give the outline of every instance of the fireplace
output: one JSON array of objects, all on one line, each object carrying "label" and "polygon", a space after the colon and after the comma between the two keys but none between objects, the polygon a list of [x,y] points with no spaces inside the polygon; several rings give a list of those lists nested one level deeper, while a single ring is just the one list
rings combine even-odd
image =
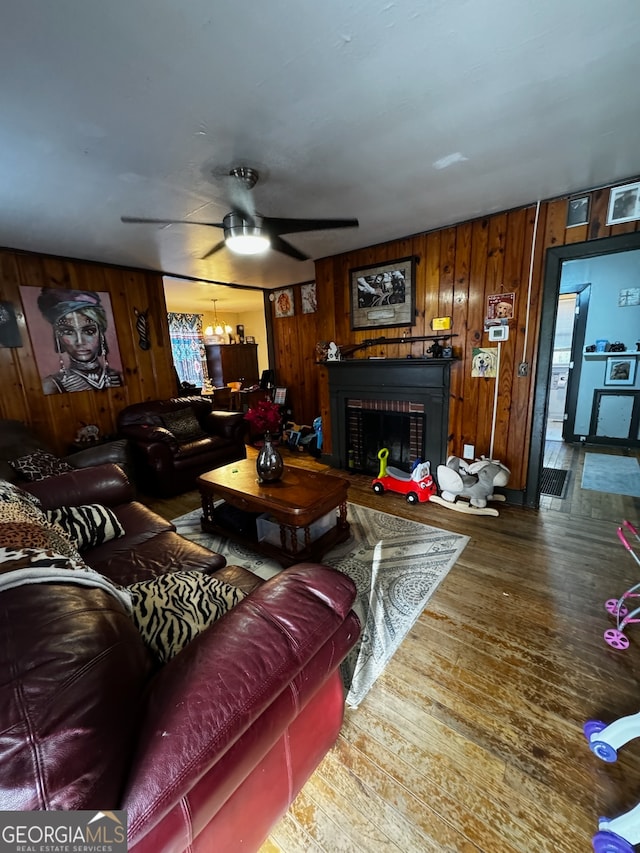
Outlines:
[{"label": "fireplace", "polygon": [[448,408],[451,359],[420,360],[416,359],[355,359],[339,362],[328,362],[332,447],[328,460],[332,466],[377,476],[379,465],[377,454],[382,447],[389,449],[389,464],[408,472],[416,459],[429,460],[433,472],[437,465],[446,461],[448,430]]}]

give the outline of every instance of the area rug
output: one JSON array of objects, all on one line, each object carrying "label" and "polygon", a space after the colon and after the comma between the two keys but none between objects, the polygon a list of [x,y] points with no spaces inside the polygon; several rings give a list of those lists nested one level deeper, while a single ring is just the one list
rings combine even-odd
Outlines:
[{"label": "area rug", "polygon": [[[351,528],[351,537],[326,554],[322,561],[350,576],[355,582],[358,592],[354,607],[363,625],[362,636],[343,664],[342,668],[347,704],[354,708],[360,704],[424,609],[431,596],[453,566],[468,542],[469,537],[349,503],[348,518]],[[211,550],[224,554],[229,564],[241,565],[266,579],[282,571],[282,567],[274,561],[222,537],[202,532],[200,526],[201,510],[196,510],[173,521],[179,533]]]},{"label": "area rug", "polygon": [[608,493],[640,497],[640,465],[635,457],[620,456],[608,454],[587,452],[585,457],[581,487],[585,489]]}]

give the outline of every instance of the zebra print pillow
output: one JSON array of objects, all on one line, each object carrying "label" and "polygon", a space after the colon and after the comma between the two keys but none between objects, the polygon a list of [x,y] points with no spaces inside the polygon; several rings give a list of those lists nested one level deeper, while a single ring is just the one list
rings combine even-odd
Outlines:
[{"label": "zebra print pillow", "polygon": [[160,575],[154,578],[132,584],[126,588],[132,595],[133,619],[144,640],[162,663],[166,663],[177,654],[193,639],[243,599],[246,595],[243,591],[225,582],[198,571],[178,571]]},{"label": "zebra print pillow", "polygon": [[48,520],[59,525],[74,542],[79,551],[85,550],[124,535],[124,531],[113,511],[106,507],[99,504],[72,506],[45,511]]}]

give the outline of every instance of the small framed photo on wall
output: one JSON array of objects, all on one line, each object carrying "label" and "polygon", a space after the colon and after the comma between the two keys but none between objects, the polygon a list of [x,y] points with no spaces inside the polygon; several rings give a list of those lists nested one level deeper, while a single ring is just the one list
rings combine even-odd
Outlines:
[{"label": "small framed photo on wall", "polygon": [[636,361],[636,357],[609,357],[606,363],[604,384],[607,386],[627,386],[634,385],[635,381]]},{"label": "small framed photo on wall", "polygon": [[285,288],[274,292],[275,314],[275,318],[284,318],[294,316],[294,301],[293,288]]},{"label": "small framed photo on wall", "polygon": [[607,218],[607,225],[622,223],[635,220],[640,218],[640,182],[617,187],[611,189]]},{"label": "small framed photo on wall", "polygon": [[315,281],[301,285],[301,293],[302,313],[305,314],[315,313],[317,310],[316,285]]},{"label": "small framed photo on wall", "polygon": [[590,197],[587,195],[583,196],[570,198],[568,203],[566,227],[568,228],[588,224],[589,218]]}]

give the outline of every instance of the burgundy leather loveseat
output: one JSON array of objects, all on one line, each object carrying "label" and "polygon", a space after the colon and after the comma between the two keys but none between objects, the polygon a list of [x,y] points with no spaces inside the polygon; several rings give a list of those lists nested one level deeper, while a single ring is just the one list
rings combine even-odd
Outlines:
[{"label": "burgundy leather loveseat", "polygon": [[126,534],[81,554],[88,565],[123,585],[178,567],[213,572],[249,592],[246,598],[207,629],[164,666],[155,663],[121,602],[105,590],[68,583],[34,583],[0,591],[2,614],[0,640],[0,810],[88,809],[127,810],[129,850],[133,853],[255,851],[338,736],[343,717],[344,700],[339,665],[358,637],[361,626],[351,608],[356,591],[350,579],[333,569],[313,564],[293,566],[263,584],[245,569],[224,566],[224,558],[181,538],[169,523],[133,501],[129,481],[116,465],[76,471],[28,485],[47,508],[97,502],[112,507]]},{"label": "burgundy leather loveseat", "polygon": [[136,481],[144,492],[156,496],[169,496],[195,489],[198,476],[207,471],[246,457],[245,439],[247,424],[242,413],[216,410],[208,398],[192,396],[132,404],[121,411],[117,417],[118,435],[130,441],[136,468]]}]

